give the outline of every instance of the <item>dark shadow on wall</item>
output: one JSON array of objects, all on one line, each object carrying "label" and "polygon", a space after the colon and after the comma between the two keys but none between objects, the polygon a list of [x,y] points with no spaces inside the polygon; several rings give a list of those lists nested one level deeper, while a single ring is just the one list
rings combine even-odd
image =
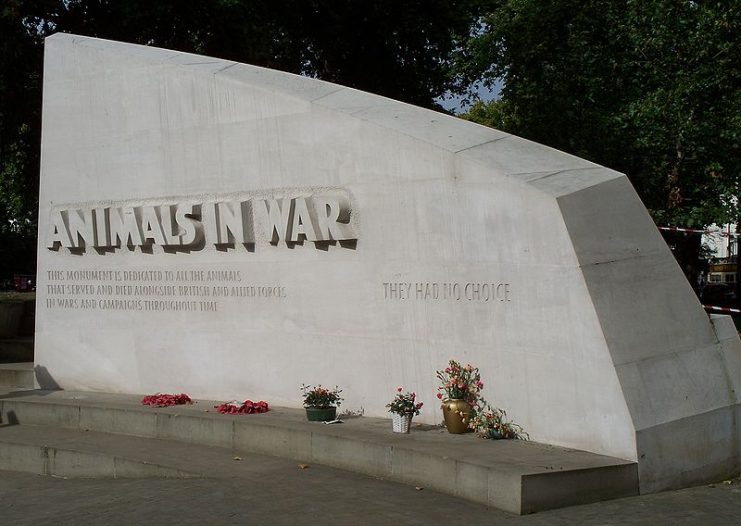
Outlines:
[{"label": "dark shadow on wall", "polygon": [[54,379],[53,377],[44,366],[36,365],[34,368],[35,376],[40,388],[46,390],[59,390],[61,389],[58,383]]},{"label": "dark shadow on wall", "polygon": [[10,411],[5,415],[0,414],[0,428],[4,427],[8,427],[12,426],[19,425],[19,421],[14,411]]}]

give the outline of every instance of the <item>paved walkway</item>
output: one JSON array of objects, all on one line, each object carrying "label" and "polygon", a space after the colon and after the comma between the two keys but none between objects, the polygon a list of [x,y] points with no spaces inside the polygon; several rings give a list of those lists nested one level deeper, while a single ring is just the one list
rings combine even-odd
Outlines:
[{"label": "paved walkway", "polygon": [[63,479],[5,471],[0,473],[0,524],[7,525],[156,525],[221,525],[244,524],[267,525],[323,524],[338,525],[450,525],[454,524],[573,525],[735,525],[741,523],[741,480],[681,490],[549,511],[520,517],[427,490],[363,476],[317,465],[301,469],[295,462],[261,455],[246,455],[241,458],[250,476],[229,480],[203,479]]}]

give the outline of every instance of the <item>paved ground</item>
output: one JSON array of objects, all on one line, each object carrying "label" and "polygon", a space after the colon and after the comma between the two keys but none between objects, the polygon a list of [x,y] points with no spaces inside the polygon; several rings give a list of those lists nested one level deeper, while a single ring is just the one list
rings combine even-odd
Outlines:
[{"label": "paved ground", "polygon": [[293,461],[251,454],[241,461],[250,475],[239,479],[63,479],[5,471],[0,473],[0,524],[5,525],[121,525],[140,524],[172,525],[206,524],[223,525],[240,524],[273,525],[292,524],[371,525],[502,524],[525,525],[735,525],[741,523],[741,480],[651,495],[616,500],[546,512],[520,517],[430,491],[319,466],[302,469]]}]

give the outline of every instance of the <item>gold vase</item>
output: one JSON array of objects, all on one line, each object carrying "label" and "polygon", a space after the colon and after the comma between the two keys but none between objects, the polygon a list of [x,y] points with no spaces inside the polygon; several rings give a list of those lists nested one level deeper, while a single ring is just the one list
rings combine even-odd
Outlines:
[{"label": "gold vase", "polygon": [[466,433],[468,427],[468,423],[470,418],[471,408],[469,404],[464,399],[450,399],[442,404],[443,415],[446,427],[449,433],[456,434]]}]

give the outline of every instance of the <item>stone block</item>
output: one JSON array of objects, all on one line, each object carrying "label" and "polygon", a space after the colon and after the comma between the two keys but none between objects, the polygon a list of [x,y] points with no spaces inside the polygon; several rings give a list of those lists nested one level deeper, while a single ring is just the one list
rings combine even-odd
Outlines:
[{"label": "stone block", "polygon": [[0,469],[4,470],[25,472],[39,474],[46,474],[47,459],[48,455],[38,447],[29,445],[0,442]]},{"label": "stone block", "polygon": [[44,474],[62,477],[84,477],[88,478],[103,477],[114,477],[115,473],[114,462],[114,458],[110,456],[64,449],[48,447],[44,449],[48,456],[47,472]]},{"label": "stone block", "polygon": [[[272,404],[299,407],[302,382],[343,387],[346,406],[369,416],[385,417],[388,396],[399,383],[418,392],[429,408],[435,401],[435,372],[454,357],[481,368],[487,397],[502,407],[538,441],[641,462],[641,479],[649,489],[715,473],[722,457],[690,454],[695,446],[676,440],[675,426],[737,411],[741,342],[722,322],[711,324],[625,175],[545,146],[444,115],[334,84],[214,58],[59,33],[46,39],[39,209],[38,292],[35,369],[39,386],[123,393],[182,392],[205,400],[266,399]],[[392,472],[394,451],[371,440],[349,441],[349,432],[313,433],[310,444],[300,432],[279,431],[276,443],[234,428],[233,421],[159,413],[155,436],[232,447],[237,443],[266,451],[286,448],[288,454],[382,475]],[[72,408],[46,414],[42,421],[148,434],[151,422],[91,412],[81,418]],[[739,443],[738,431],[724,417],[715,423],[721,444]],[[487,498],[526,507],[517,495],[493,486],[490,472]],[[478,483],[460,491],[478,498],[484,493]],[[42,420],[33,410],[24,408],[19,420]],[[417,421],[434,425],[439,417],[424,412]],[[730,466],[738,455],[723,445]],[[401,476],[414,477],[416,468],[405,467]],[[684,458],[679,464],[665,450]]]},{"label": "stone block", "polygon": [[489,503],[489,485],[490,469],[479,464],[470,463],[458,460],[455,465],[455,495],[471,501],[485,503]]},{"label": "stone block", "polygon": [[110,433],[131,435],[143,437],[155,437],[157,415],[153,413],[106,407],[82,406],[80,410],[80,418],[79,425],[80,429]]},{"label": "stone block", "polygon": [[310,431],[288,427],[279,427],[268,424],[236,422],[234,428],[234,449],[269,455],[285,457],[306,461],[312,458],[312,435]]},{"label": "stone block", "polygon": [[386,444],[357,440],[348,440],[341,436],[322,433],[312,433],[311,442],[311,460],[334,467],[351,470],[373,476],[384,477],[389,475],[392,471],[392,455],[391,448]]},{"label": "stone block", "polygon": [[630,463],[623,465],[604,467],[588,470],[565,470],[526,475],[522,476],[522,497],[520,513],[525,514],[532,513],[539,510],[546,510],[571,505],[578,505],[590,503],[612,498],[619,498],[637,495],[638,481],[637,465]]},{"label": "stone block", "polygon": [[669,421],[637,432],[640,484],[641,492],[645,493],[683,487],[693,484],[709,483],[721,479],[741,470],[739,446],[734,437],[737,430],[737,405],[733,407],[724,407],[703,413]]},{"label": "stone block", "polygon": [[176,440],[191,443],[230,448],[234,448],[234,421],[228,418],[220,419],[157,412],[155,438]]},{"label": "stone block", "polygon": [[68,405],[38,402],[26,403],[17,403],[10,399],[4,399],[2,403],[3,418],[24,425],[49,425],[75,429],[79,428],[80,416],[79,407],[72,405]]},{"label": "stone block", "polygon": [[25,364],[0,364],[0,386],[5,386],[31,388],[34,388],[34,374],[31,367],[26,367]]},{"label": "stone block", "polygon": [[[457,461],[453,458],[448,458],[437,455],[426,454],[413,448],[395,447],[391,451],[391,471],[394,478],[403,482],[420,485],[451,494],[457,494],[458,488],[458,480]],[[465,491],[470,490],[470,486],[462,490]]]},{"label": "stone block", "polygon": [[488,478],[488,505],[514,513],[519,515],[523,514],[522,497],[522,474],[515,471],[489,469]]}]

